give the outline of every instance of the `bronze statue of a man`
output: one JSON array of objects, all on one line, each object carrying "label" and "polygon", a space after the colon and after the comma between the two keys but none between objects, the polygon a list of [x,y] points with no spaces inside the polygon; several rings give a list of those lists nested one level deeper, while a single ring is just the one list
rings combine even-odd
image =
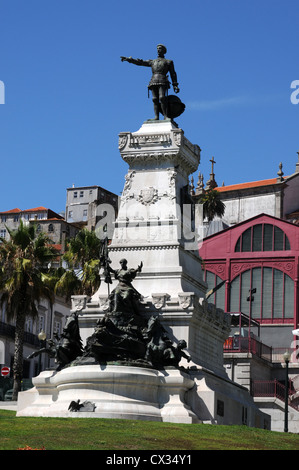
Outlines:
[{"label": "bronze statue of a man", "polygon": [[170,73],[171,78],[174,91],[177,93],[180,91],[178,87],[177,76],[175,70],[173,61],[165,58],[167,50],[165,46],[158,43],[157,48],[158,58],[151,60],[134,59],[131,57],[125,57],[121,56],[121,60],[141,66],[151,67],[152,71],[152,77],[147,88],[152,91],[152,98],[154,106],[155,120],[159,120],[159,113],[163,113],[164,119],[171,117],[168,108],[168,89],[170,88],[170,84],[167,73]]}]

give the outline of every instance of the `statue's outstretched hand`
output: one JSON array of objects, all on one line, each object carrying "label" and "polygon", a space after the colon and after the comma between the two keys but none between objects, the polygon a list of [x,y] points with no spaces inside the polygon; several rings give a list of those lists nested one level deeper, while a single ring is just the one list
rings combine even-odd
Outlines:
[{"label": "statue's outstretched hand", "polygon": [[125,61],[130,61],[131,58],[132,60],[132,57],[126,57],[122,56],[120,57],[122,62]]},{"label": "statue's outstretched hand", "polygon": [[173,87],[175,93],[179,93],[180,89],[178,88],[180,87],[174,86]]}]

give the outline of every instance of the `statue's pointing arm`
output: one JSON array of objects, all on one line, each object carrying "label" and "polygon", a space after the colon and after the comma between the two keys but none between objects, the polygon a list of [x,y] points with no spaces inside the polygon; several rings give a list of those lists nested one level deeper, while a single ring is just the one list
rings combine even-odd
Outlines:
[{"label": "statue's pointing arm", "polygon": [[130,63],[132,63],[139,66],[146,66],[150,67],[151,65],[151,60],[143,61],[145,60],[139,59],[134,59],[131,57],[127,57],[121,56],[121,62],[126,61]]}]

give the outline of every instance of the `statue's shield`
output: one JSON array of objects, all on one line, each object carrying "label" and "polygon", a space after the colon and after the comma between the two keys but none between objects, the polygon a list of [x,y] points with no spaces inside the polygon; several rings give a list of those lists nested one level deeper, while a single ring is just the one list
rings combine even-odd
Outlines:
[{"label": "statue's shield", "polygon": [[168,97],[167,95],[167,117],[171,119],[173,119],[179,116],[184,112],[185,108],[185,104],[181,102],[181,101],[177,96],[173,95],[169,95]]}]

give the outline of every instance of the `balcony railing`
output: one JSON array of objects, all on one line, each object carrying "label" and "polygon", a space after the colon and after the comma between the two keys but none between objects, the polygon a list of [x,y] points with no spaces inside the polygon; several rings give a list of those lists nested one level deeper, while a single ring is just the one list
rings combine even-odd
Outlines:
[{"label": "balcony railing", "polygon": [[[285,385],[276,380],[270,381],[251,381],[251,395],[254,397],[274,397],[279,399],[285,402]],[[291,380],[289,382],[288,392],[289,398],[294,392]],[[288,399],[288,405],[299,411],[299,406],[294,404]]]},{"label": "balcony railing", "polygon": [[[0,335],[9,337],[14,338],[15,336],[15,328],[14,326],[4,322],[0,322]],[[31,345],[38,347],[39,347],[40,343],[40,341],[36,335],[32,333],[25,331],[24,336],[24,342]]]},{"label": "balcony railing", "polygon": [[230,337],[225,341],[224,346],[224,352],[243,353],[249,353],[253,354],[270,362],[272,361],[272,348],[262,343],[256,339],[251,337],[233,336],[235,337]]}]

